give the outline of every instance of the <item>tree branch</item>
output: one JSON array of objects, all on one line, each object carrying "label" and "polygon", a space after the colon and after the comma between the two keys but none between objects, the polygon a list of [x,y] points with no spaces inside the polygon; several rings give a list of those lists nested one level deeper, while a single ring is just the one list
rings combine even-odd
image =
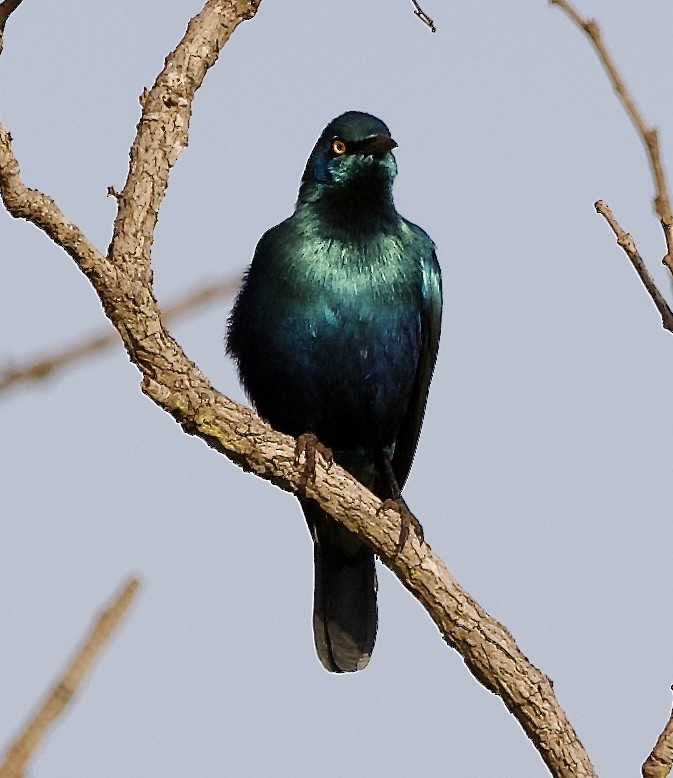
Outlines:
[{"label": "tree branch", "polygon": [[664,778],[669,775],[673,766],[673,710],[662,733],[659,737],[651,753],[642,766],[642,774],[643,778]]},{"label": "tree branch", "polygon": [[[254,15],[258,4],[252,0],[209,1],[189,25],[184,38],[168,59],[152,90],[143,96],[143,113],[132,148],[129,175],[121,197],[108,259],[102,256],[46,195],[24,188],[12,150],[10,134],[0,127],[0,191],[10,214],[31,220],[67,250],[95,287],[108,317],[119,331],[130,356],[143,375],[142,389],[155,403],[173,415],[187,433],[195,435],[245,469],[255,473],[286,490],[298,493],[302,475],[294,464],[294,440],[271,429],[250,410],[219,394],[166,330],[153,294],[149,261],[153,230],[170,171],[186,141],[192,98],[223,43],[241,21]],[[459,651],[470,671],[487,688],[500,696],[509,710],[515,715],[555,777],[582,778],[595,775],[591,762],[554,694],[551,681],[527,660],[506,628],[491,617],[463,590],[430,547],[413,536],[399,555],[395,553],[400,530],[400,517],[393,511],[378,512],[382,503],[338,465],[327,469],[319,463],[315,481],[308,484],[305,493],[323,509],[367,542],[426,609],[449,645]]]},{"label": "tree branch", "polygon": [[673,312],[656,285],[640,255],[631,235],[622,229],[605,201],[600,200],[595,203],[596,209],[606,220],[617,238],[618,245],[624,250],[657,308],[662,318],[662,326],[668,331],[673,333]]},{"label": "tree branch", "polygon": [[414,13],[434,34],[436,31],[436,27],[433,20],[425,13],[417,1],[418,0],[411,0],[414,7]]},{"label": "tree branch", "polygon": [[[90,335],[60,350],[54,351],[46,355],[25,360],[21,363],[10,366],[0,373],[0,395],[27,382],[44,380],[80,361],[96,355],[119,343],[117,329],[107,329],[96,334]],[[171,323],[213,302],[231,296],[237,289],[241,280],[237,277],[206,284],[182,296],[164,308],[163,315],[166,322]]]},{"label": "tree branch", "polygon": [[667,251],[662,261],[673,274],[673,220],[667,183],[661,160],[657,130],[647,125],[617,68],[603,41],[599,26],[595,20],[583,18],[568,0],[549,0],[550,4],[559,6],[573,22],[587,34],[608,76],[614,90],[642,140],[645,147],[656,192],[654,202],[654,208],[660,219],[665,238]]},{"label": "tree branch", "polygon": [[7,751],[5,760],[0,766],[0,778],[22,778],[26,765],[52,725],[64,711],[85,680],[95,660],[109,640],[130,606],[139,588],[139,581],[135,578],[130,578],[125,584],[122,590],[112,603],[100,616],[64,673],[27,725]]},{"label": "tree branch", "polygon": [[[636,105],[603,41],[598,24],[595,20],[584,19],[568,0],[549,0],[550,4],[559,6],[589,37],[616,93],[644,144],[656,190],[654,206],[664,232],[667,251],[662,261],[673,274],[673,222],[666,178],[661,159],[657,131],[647,125]],[[596,211],[603,216],[616,236],[618,245],[624,250],[660,314],[663,328],[673,333],[673,311],[657,287],[642,258],[631,235],[623,230],[606,203],[600,200],[595,203]],[[643,778],[663,778],[669,774],[673,765],[673,711],[651,754],[642,765]]]},{"label": "tree branch", "polygon": [[4,0],[4,2],[0,3],[0,30],[4,30],[7,21],[9,17],[18,7],[23,0]]},{"label": "tree branch", "polygon": [[0,3],[0,53],[2,53],[4,42],[4,32],[7,21],[9,17],[18,7],[23,0],[4,0],[4,2]]}]

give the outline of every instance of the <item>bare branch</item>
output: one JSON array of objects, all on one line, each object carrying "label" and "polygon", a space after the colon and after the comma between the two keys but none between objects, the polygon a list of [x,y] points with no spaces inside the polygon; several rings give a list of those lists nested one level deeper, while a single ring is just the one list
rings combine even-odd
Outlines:
[{"label": "bare branch", "polygon": [[124,188],[118,196],[119,207],[108,255],[116,266],[124,265],[128,273],[138,278],[149,277],[149,259],[158,210],[168,185],[168,173],[187,144],[192,101],[208,70],[215,62],[223,45],[240,22],[252,18],[256,13],[260,0],[207,0],[202,11],[190,21],[183,39],[169,56],[152,89],[141,96],[142,115],[130,153],[129,173]]},{"label": "bare branch", "polygon": [[23,0],[4,0],[4,2],[0,3],[0,53],[2,53],[4,41],[4,32],[7,21],[9,17],[18,7]]},{"label": "bare branch", "polygon": [[[568,0],[549,0],[550,4],[557,5],[588,35],[607,73],[613,87],[645,146],[656,191],[654,206],[659,217],[665,237],[667,251],[662,263],[673,273],[673,222],[666,178],[661,160],[657,131],[647,125],[636,105],[602,39],[599,27],[595,20],[584,19]],[[595,203],[596,211],[604,217],[617,238],[617,242],[628,256],[640,279],[661,315],[663,328],[673,333],[673,311],[657,287],[640,255],[632,236],[623,230],[606,203],[600,200]],[[670,772],[673,765],[673,711],[654,748],[642,767],[643,778],[665,778]]]},{"label": "bare branch", "polygon": [[26,219],[40,228],[50,238],[73,258],[97,289],[104,287],[106,277],[114,275],[114,269],[106,259],[90,242],[77,226],[70,221],[51,198],[39,191],[25,187],[20,178],[20,167],[12,151],[11,134],[0,125],[0,193],[7,211],[14,217]]},{"label": "bare branch", "polygon": [[667,330],[673,333],[673,312],[656,285],[640,255],[631,235],[622,229],[605,201],[600,200],[595,203],[596,209],[606,220],[617,238],[617,243],[626,253],[657,308],[662,318],[662,326]]},{"label": "bare branch", "polygon": [[[0,192],[11,213],[31,220],[60,242],[94,284],[107,315],[119,331],[130,356],[143,375],[142,390],[180,423],[186,432],[197,436],[244,468],[295,494],[300,490],[303,470],[294,465],[295,440],[272,430],[250,410],[219,394],[166,330],[153,294],[149,258],[157,211],[167,185],[169,171],[186,142],[192,98],[223,43],[240,21],[253,15],[259,3],[250,0],[208,1],[199,15],[192,20],[178,48],[167,58],[165,67],[151,91],[143,96],[143,114],[132,149],[129,175],[122,194],[108,259],[102,257],[63,215],[52,200],[22,186],[8,133],[0,127]],[[379,511],[382,502],[336,464],[328,470],[319,462],[315,480],[306,485],[306,496],[368,543],[426,609],[449,645],[458,650],[475,678],[500,697],[521,724],[555,777],[582,778],[596,776],[588,756],[554,695],[551,681],[527,660],[506,628],[491,617],[462,589],[430,547],[413,536],[398,555],[396,551],[401,519],[395,511]]]},{"label": "bare branch", "polygon": [[[60,350],[54,351],[44,356],[31,358],[10,366],[0,373],[0,395],[27,382],[42,380],[51,377],[58,372],[88,358],[96,355],[119,343],[119,335],[116,329],[107,329],[96,334],[90,335]],[[171,323],[211,303],[232,295],[238,288],[240,281],[238,277],[233,279],[229,278],[203,285],[179,298],[162,310],[166,323]]]},{"label": "bare branch", "polygon": [[420,6],[417,0],[410,0],[414,6],[414,14],[434,33],[436,32],[436,27],[433,20],[426,14]]},{"label": "bare branch", "polygon": [[23,0],[4,0],[4,2],[0,3],[0,30],[4,30],[7,21],[9,17],[18,7]]},{"label": "bare branch", "polygon": [[662,733],[659,737],[651,753],[642,766],[642,774],[643,778],[664,778],[669,775],[673,766],[673,710]]},{"label": "bare branch", "polygon": [[[527,660],[505,627],[491,617],[462,589],[427,543],[419,544],[416,538],[411,539],[400,554],[395,555],[401,521],[394,511],[379,512],[381,502],[343,469],[334,465],[328,470],[319,463],[315,481],[306,486],[306,495],[368,543],[426,609],[449,645],[457,649],[474,676],[487,688],[497,694],[518,719],[554,775],[563,778],[595,776],[591,762],[565,714],[555,698],[550,680]],[[70,239],[74,226],[62,231],[65,218],[53,202],[40,193],[22,189],[7,132],[0,127],[0,193],[9,189],[14,200],[35,202],[41,207],[31,220],[51,235],[62,233],[80,268],[94,279],[101,299],[112,320],[124,337],[131,359],[143,373],[142,391],[176,419],[187,433],[196,435],[240,466],[295,494],[300,490],[303,468],[295,467],[295,440],[272,430],[251,411],[217,392],[165,329],[148,283],[128,279],[124,272],[99,274],[89,265],[94,250],[82,235],[78,256]],[[129,287],[135,290],[132,310],[117,305],[117,300]],[[103,267],[108,262],[98,253]]]},{"label": "bare branch", "polygon": [[63,712],[85,680],[95,660],[107,643],[127,611],[139,588],[139,580],[132,578],[125,583],[122,590],[112,603],[100,616],[63,674],[30,721],[7,751],[5,760],[0,766],[0,778],[22,778],[26,765],[52,725]]},{"label": "bare branch", "polygon": [[664,232],[667,250],[662,261],[673,274],[673,220],[667,183],[661,160],[657,130],[647,125],[617,68],[603,41],[599,26],[594,19],[584,19],[571,4],[568,0],[549,0],[550,4],[559,6],[589,37],[607,73],[613,88],[641,138],[645,146],[656,191],[654,202],[655,211],[659,217]]}]

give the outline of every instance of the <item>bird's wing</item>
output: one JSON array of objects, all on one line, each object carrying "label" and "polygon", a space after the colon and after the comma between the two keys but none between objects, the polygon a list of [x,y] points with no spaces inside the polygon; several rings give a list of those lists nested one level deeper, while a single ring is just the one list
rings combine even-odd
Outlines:
[{"label": "bird's wing", "polygon": [[425,410],[427,397],[437,355],[441,325],[442,299],[441,273],[434,248],[422,259],[422,297],[420,310],[421,322],[421,344],[420,357],[410,402],[397,437],[392,462],[392,467],[400,489],[405,484],[415,453]]}]

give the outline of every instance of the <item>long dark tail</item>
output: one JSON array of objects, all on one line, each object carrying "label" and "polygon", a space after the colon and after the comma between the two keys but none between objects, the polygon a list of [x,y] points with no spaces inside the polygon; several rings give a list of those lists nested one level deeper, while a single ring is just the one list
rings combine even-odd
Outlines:
[{"label": "long dark tail", "polygon": [[302,501],[302,507],[314,540],[314,558],[315,574],[313,620],[314,639],[317,653],[324,667],[330,672],[351,672],[363,669],[368,664],[374,645],[377,627],[376,577],[374,555],[357,537],[318,508],[314,503]]}]

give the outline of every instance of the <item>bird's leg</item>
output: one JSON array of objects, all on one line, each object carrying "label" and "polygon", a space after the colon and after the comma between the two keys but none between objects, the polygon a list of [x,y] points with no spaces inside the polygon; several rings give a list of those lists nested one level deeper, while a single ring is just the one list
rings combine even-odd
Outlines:
[{"label": "bird's leg", "polygon": [[319,453],[325,461],[328,471],[331,466],[333,461],[333,455],[331,449],[323,445],[313,433],[309,432],[302,434],[296,439],[294,466],[299,466],[303,453],[304,459],[304,466],[300,478],[299,487],[301,496],[305,496],[307,486],[309,482],[314,483],[316,475],[316,454]]},{"label": "bird's leg", "polygon": [[424,532],[421,524],[410,510],[401,494],[389,457],[382,452],[379,459],[380,464],[390,489],[391,496],[383,501],[377,512],[377,514],[391,508],[400,514],[401,524],[400,534],[396,548],[396,555],[401,552],[409,536],[410,528],[413,528],[420,543],[424,542]]}]

